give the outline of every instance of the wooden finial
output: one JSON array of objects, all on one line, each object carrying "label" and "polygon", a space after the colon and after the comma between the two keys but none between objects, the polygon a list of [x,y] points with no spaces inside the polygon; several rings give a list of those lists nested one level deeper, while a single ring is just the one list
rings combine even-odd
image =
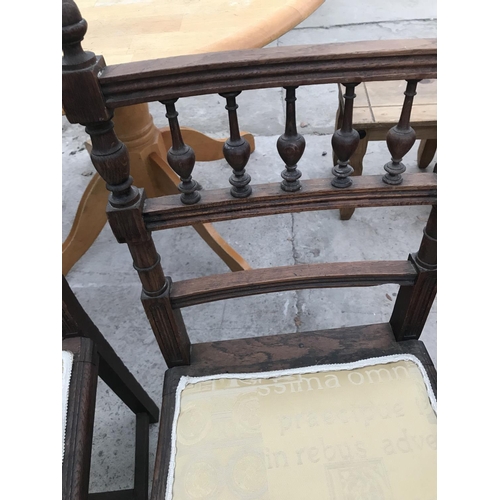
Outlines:
[{"label": "wooden finial", "polygon": [[83,19],[77,6],[73,0],[62,0],[62,39],[63,59],[62,61],[64,69],[75,69],[79,67],[85,67],[96,62],[95,54],[91,52],[85,52],[82,48],[81,43],[87,31],[87,22]]}]

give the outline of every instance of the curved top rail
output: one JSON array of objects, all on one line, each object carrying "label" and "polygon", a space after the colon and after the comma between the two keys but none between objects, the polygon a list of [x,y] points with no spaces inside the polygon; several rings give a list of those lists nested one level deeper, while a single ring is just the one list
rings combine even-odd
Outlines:
[{"label": "curved top rail", "polygon": [[408,40],[385,40],[317,45],[293,46],[220,52],[166,58],[108,66],[100,73],[99,79],[107,105],[111,108],[146,102],[198,95],[272,87],[369,81],[435,78],[437,74],[437,44],[435,39],[412,39]]}]

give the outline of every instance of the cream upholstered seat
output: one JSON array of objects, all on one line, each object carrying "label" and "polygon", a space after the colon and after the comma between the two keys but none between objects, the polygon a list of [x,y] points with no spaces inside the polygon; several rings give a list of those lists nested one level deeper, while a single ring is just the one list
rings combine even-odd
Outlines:
[{"label": "cream upholstered seat", "polygon": [[418,359],[409,355],[396,355],[340,365],[329,365],[255,374],[228,374],[203,377],[182,377],[177,390],[170,472],[167,483],[167,500],[209,499],[225,500],[236,499],[302,500],[306,499],[371,500],[434,499],[436,494],[436,402],[426,374]]}]

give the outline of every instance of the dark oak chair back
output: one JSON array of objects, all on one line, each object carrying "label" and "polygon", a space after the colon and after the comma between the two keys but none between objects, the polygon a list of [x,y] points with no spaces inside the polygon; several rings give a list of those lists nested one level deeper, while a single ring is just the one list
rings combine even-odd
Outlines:
[{"label": "dark oak chair back", "polygon": [[[118,242],[127,244],[143,287],[142,302],[168,367],[190,364],[191,345],[181,314],[182,307],[228,298],[293,289],[400,284],[400,289],[389,324],[397,341],[419,338],[436,293],[436,201],[436,173],[406,174],[402,159],[415,143],[415,134],[410,125],[412,102],[421,79],[432,79],[437,77],[436,40],[381,41],[236,51],[177,57],[107,66],[103,57],[82,50],[81,43],[86,31],[86,24],[72,0],[63,0],[63,103],[68,121],[84,125],[92,140],[92,163],[111,191],[107,211],[110,225]],[[299,211],[392,206],[397,205],[433,205],[420,248],[405,261],[387,261],[314,264],[251,270],[174,282],[164,273],[152,236],[154,231],[202,223]],[[143,190],[136,188],[130,175],[127,150],[115,134],[112,121],[114,108],[159,100],[165,105],[172,136],[172,147],[168,153],[168,162],[181,179],[178,195],[147,199]],[[218,93],[227,101],[230,136],[224,146],[224,156],[233,170],[226,189],[200,191],[193,177],[195,158],[193,150],[183,142],[175,104],[178,98]],[[349,160],[359,142],[359,133],[352,128],[352,112],[356,86],[362,81],[406,80],[400,122],[388,133],[387,142],[391,158],[379,175],[351,178]],[[253,185],[246,168],[250,152],[249,144],[239,133],[236,100],[241,91],[283,86],[286,90],[286,127],[277,144],[278,153],[285,165],[280,182],[262,185]],[[295,90],[299,85],[341,83],[345,88],[345,107],[342,126],[332,137],[332,147],[339,161],[325,179],[302,180],[297,164],[305,150],[305,138],[297,132],[295,120]]]}]

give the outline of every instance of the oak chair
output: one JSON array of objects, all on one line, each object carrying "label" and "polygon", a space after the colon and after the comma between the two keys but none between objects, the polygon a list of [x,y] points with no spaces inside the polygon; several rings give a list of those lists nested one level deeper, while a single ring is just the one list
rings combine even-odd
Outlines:
[{"label": "oak chair", "polygon": [[[153,500],[196,498],[397,498],[432,497],[435,493],[435,411],[436,371],[420,337],[436,293],[437,271],[437,189],[435,173],[404,174],[403,158],[417,139],[410,125],[412,102],[420,79],[436,78],[436,40],[383,41],[223,52],[106,66],[103,58],[82,50],[80,43],[87,29],[74,2],[65,0],[63,4],[63,101],[69,122],[85,125],[92,141],[92,162],[111,192],[107,209],[108,220],[118,242],[127,244],[143,287],[141,301],[167,365],[152,494]],[[151,232],[188,225],[291,212],[408,205],[432,206],[419,250],[404,261],[343,262],[257,269],[174,282],[164,274]],[[180,312],[183,307],[230,298],[295,289],[383,285],[390,282],[401,285],[389,323],[198,344],[191,343]],[[180,194],[148,199],[129,175],[127,151],[113,133],[112,114],[116,107],[158,100],[165,105],[173,141],[167,161],[181,178]],[[175,105],[176,99],[218,92],[227,102],[230,136],[222,151],[232,170],[228,188],[199,191],[192,175],[195,164],[194,151],[183,141]],[[379,175],[352,178],[349,160],[361,139],[351,125],[355,87],[364,81],[406,80],[399,123],[387,135],[390,158]],[[254,186],[246,169],[250,147],[239,133],[236,98],[242,90],[283,86],[286,90],[286,126],[276,145],[284,165],[281,182]],[[332,136],[332,148],[339,160],[327,178],[303,180],[297,165],[305,149],[305,139],[297,132],[295,120],[295,90],[300,85],[340,83],[345,87],[345,106],[341,128]]]},{"label": "oak chair", "polygon": [[[97,500],[125,500],[129,499],[144,500],[148,499],[149,451],[149,424],[158,422],[159,409],[123,363],[84,310],[63,275],[62,292],[63,299],[62,306],[63,331],[62,335],[63,369],[63,405],[66,403],[66,412],[63,406],[63,431],[62,500],[81,500],[89,498]],[[136,415],[136,439],[134,489],[89,494],[89,485],[94,418],[98,375],[110,388]]]}]

